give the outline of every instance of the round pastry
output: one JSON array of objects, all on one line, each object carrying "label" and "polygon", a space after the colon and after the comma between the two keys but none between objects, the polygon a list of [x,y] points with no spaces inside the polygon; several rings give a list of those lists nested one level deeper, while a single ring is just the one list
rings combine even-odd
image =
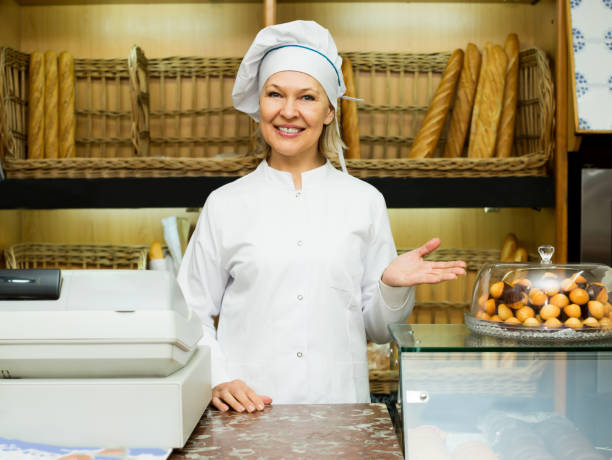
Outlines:
[{"label": "round pastry", "polygon": [[561,283],[561,289],[565,292],[569,292],[577,288],[578,287],[574,279],[570,278],[565,278]]},{"label": "round pastry", "polygon": [[564,325],[573,329],[580,329],[582,326],[582,322],[576,317],[570,317],[565,321]]},{"label": "round pastry", "polygon": [[604,315],[604,307],[602,303],[598,301],[594,300],[588,302],[588,308],[589,314],[593,317],[597,319],[602,319]]},{"label": "round pastry", "polygon": [[606,318],[604,318],[599,321],[601,329],[608,330],[612,329],[612,319]]},{"label": "round pastry", "polygon": [[530,290],[529,295],[529,301],[532,305],[537,306],[541,306],[545,304],[546,304],[547,300],[548,300],[546,295],[542,290],[535,288]]},{"label": "round pastry", "polygon": [[486,301],[487,301],[489,297],[488,294],[484,294],[480,296],[478,300],[478,304],[483,310],[485,307]]},{"label": "round pastry", "polygon": [[490,293],[491,297],[498,299],[502,296],[504,289],[504,282],[500,281],[495,283],[491,285],[490,289]]},{"label": "round pastry", "polygon": [[564,308],[566,306],[570,304],[568,297],[565,295],[560,293],[555,295],[550,298],[549,303],[556,306],[560,308]]},{"label": "round pastry", "polygon": [[580,274],[578,274],[571,278],[573,278],[575,283],[579,285],[586,285],[587,281],[585,277]]},{"label": "round pastry", "polygon": [[513,317],[514,316],[512,311],[509,307],[504,304],[500,304],[497,308],[499,318],[503,321],[505,321],[509,318]]},{"label": "round pastry", "polygon": [[480,310],[482,311],[478,311],[475,316],[478,319],[488,320],[490,319],[490,315],[489,315],[484,311]]},{"label": "round pastry", "polygon": [[490,317],[490,321],[501,322],[502,322],[502,321],[498,314],[496,314]]},{"label": "round pastry", "polygon": [[520,278],[515,280],[512,284],[513,286],[517,286],[521,287],[525,290],[529,290],[532,288],[532,284],[530,280],[526,278]]},{"label": "round pastry", "polygon": [[582,312],[580,306],[576,304],[571,304],[565,307],[564,307],[563,311],[568,317],[572,318],[580,318]]},{"label": "round pastry", "polygon": [[539,314],[542,319],[546,321],[547,320],[553,318],[557,318],[559,315],[561,311],[560,307],[556,305],[552,304],[547,304],[541,307]]},{"label": "round pastry", "polygon": [[552,328],[559,328],[563,326],[563,324],[558,318],[554,317],[547,319],[543,324],[544,326]]},{"label": "round pastry", "polygon": [[599,322],[596,318],[592,317],[588,317],[583,321],[583,325],[586,327],[598,328],[600,327],[600,323]]},{"label": "round pastry", "polygon": [[524,322],[529,318],[534,318],[535,314],[534,310],[530,307],[526,306],[524,306],[519,309],[518,309],[516,313],[516,317],[519,321]]},{"label": "round pastry", "polygon": [[495,299],[490,299],[486,301],[485,306],[485,312],[490,316],[495,314],[496,306]]},{"label": "round pastry", "polygon": [[605,304],[608,300],[608,293],[602,283],[593,283],[588,286],[586,290],[590,298],[590,299],[598,301]]},{"label": "round pastry", "polygon": [[515,317],[513,316],[503,321],[507,324],[519,324],[522,322]]},{"label": "round pastry", "polygon": [[576,288],[570,292],[569,297],[573,304],[582,305],[587,303],[589,299],[589,295],[588,294],[585,290],[580,288]]},{"label": "round pastry", "polygon": [[528,295],[524,292],[519,291],[514,293],[506,298],[506,304],[510,307],[514,309],[519,309],[527,304],[529,300]]},{"label": "round pastry", "polygon": [[[529,317],[524,320],[523,324],[526,326],[532,327],[536,327],[540,326],[541,322],[537,319],[534,317]],[[530,307],[526,307],[524,308],[528,308]]]}]

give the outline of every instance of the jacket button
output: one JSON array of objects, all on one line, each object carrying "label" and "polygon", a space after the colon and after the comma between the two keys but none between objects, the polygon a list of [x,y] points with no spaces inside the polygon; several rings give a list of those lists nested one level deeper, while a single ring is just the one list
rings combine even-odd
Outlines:
[{"label": "jacket button", "polygon": [[300,358],[303,356],[302,352],[297,352],[297,357]]},{"label": "jacket button", "polygon": [[302,299],[303,301],[303,294],[302,296],[301,294],[297,296],[297,299],[301,301]]},{"label": "jacket button", "polygon": [[303,244],[303,241],[299,240],[298,242],[297,240],[297,245],[300,246],[304,245]]}]

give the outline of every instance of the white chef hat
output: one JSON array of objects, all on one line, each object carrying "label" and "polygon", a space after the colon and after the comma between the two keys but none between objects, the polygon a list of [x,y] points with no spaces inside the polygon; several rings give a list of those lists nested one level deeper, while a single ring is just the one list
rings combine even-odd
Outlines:
[{"label": "white chef hat", "polygon": [[[232,94],[234,107],[238,110],[246,113],[258,122],[259,118],[259,98],[261,89],[269,77],[275,73],[288,70],[303,72],[313,77],[320,83],[337,113],[337,101],[346,91],[341,68],[342,59],[339,55],[334,41],[329,31],[313,21],[299,20],[266,27],[258,33],[242,61],[237,74]],[[338,148],[338,154],[343,170],[346,172],[341,145]]]}]

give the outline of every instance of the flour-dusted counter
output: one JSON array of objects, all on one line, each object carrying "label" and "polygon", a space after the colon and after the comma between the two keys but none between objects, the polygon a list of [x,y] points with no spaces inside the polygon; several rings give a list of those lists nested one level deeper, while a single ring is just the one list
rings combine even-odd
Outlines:
[{"label": "flour-dusted counter", "polygon": [[391,420],[384,404],[341,404],[337,405],[272,405],[261,412],[253,413],[220,412],[209,407],[194,430],[189,440],[183,449],[173,451],[170,460],[191,459],[254,458],[260,459],[299,458],[360,459],[374,458],[379,459],[403,458],[402,451],[393,428]]}]

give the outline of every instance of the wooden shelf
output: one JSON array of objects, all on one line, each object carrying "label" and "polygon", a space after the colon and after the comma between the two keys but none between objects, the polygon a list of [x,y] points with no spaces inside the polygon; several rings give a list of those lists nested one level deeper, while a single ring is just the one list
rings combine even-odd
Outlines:
[{"label": "wooden shelf", "polygon": [[[171,207],[201,207],[210,192],[236,178],[230,177],[187,177],[183,178],[128,178],[106,179],[11,179],[0,182],[0,209],[122,208]],[[445,208],[514,207],[541,208],[554,207],[554,179],[549,177],[500,177],[496,178],[374,178],[365,179],[384,194],[388,208]]]},{"label": "wooden shelf", "polygon": [[[26,6],[79,5],[110,4],[169,4],[194,3],[194,0],[16,0],[17,4]],[[536,4],[541,0],[420,0],[420,3],[485,3]],[[198,0],[196,3],[264,3],[263,0]],[[367,1],[369,3],[383,2],[388,3],[405,3],[407,0],[337,0],[336,3],[362,3]],[[329,0],[278,0],[274,3],[325,3]]]}]

